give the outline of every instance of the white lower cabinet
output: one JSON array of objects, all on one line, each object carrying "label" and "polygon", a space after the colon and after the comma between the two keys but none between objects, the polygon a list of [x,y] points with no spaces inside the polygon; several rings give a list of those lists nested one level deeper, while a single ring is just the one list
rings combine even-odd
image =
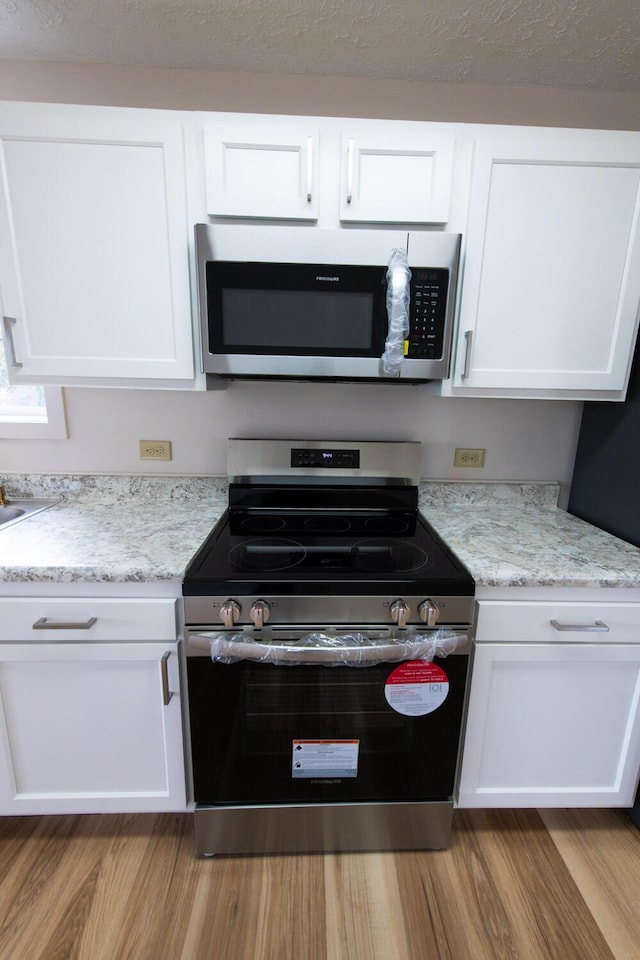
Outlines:
[{"label": "white lower cabinet", "polygon": [[481,602],[473,661],[458,799],[459,807],[611,807],[633,805],[640,767],[640,608],[638,604],[521,603]]},{"label": "white lower cabinet", "polygon": [[[109,642],[91,639],[91,630],[112,619],[114,635],[141,620],[146,602],[114,601],[48,601],[34,601],[35,611],[29,618],[37,627],[34,636],[15,631],[16,642],[0,643],[0,815],[175,811],[186,809],[178,654],[175,632],[175,601],[149,601],[151,621],[165,621],[167,639],[150,642],[117,637]],[[32,605],[28,600],[0,601],[7,622],[19,623]],[[43,605],[51,614],[40,624]],[[139,623],[140,633],[149,628]]]}]

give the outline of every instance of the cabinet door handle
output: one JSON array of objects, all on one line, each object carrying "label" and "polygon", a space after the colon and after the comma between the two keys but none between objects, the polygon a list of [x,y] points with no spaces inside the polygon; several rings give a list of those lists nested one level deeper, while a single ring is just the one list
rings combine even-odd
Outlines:
[{"label": "cabinet door handle", "polygon": [[609,632],[609,626],[601,620],[597,620],[591,624],[562,624],[553,618],[550,622],[553,627],[558,631],[565,632],[593,632],[604,633]]},{"label": "cabinet door handle", "polygon": [[168,664],[168,660],[171,655],[170,651],[164,654],[160,663],[161,670],[162,692],[163,705],[167,707],[174,694],[170,691],[169,687]]},{"label": "cabinet door handle", "polygon": [[351,204],[353,196],[354,163],[354,140],[350,139],[348,142],[347,151],[347,191],[346,200],[347,204]]},{"label": "cabinet door handle", "polygon": [[473,330],[467,330],[464,335],[466,343],[465,348],[465,356],[464,367],[461,379],[467,379],[470,374],[473,334]]},{"label": "cabinet door handle", "polygon": [[17,322],[14,317],[3,316],[3,321],[5,348],[7,362],[8,366],[15,368],[20,368],[24,365],[17,360],[16,356],[14,339],[13,338],[13,327]]},{"label": "cabinet door handle", "polygon": [[85,621],[72,621],[52,620],[47,617],[42,617],[32,625],[32,629],[37,630],[89,630],[97,621],[97,617],[92,617]]},{"label": "cabinet door handle", "polygon": [[306,184],[307,188],[306,195],[307,202],[311,204],[312,198],[313,170],[313,138],[308,136],[307,141],[306,170]]}]

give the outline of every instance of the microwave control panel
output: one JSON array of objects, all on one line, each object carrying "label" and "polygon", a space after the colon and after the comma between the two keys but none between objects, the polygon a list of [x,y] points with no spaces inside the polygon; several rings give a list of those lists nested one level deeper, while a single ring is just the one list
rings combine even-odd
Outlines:
[{"label": "microwave control panel", "polygon": [[410,359],[438,359],[442,357],[443,351],[446,305],[449,280],[449,270],[442,268],[412,268],[412,274],[410,286],[409,333],[404,345],[404,355]]}]

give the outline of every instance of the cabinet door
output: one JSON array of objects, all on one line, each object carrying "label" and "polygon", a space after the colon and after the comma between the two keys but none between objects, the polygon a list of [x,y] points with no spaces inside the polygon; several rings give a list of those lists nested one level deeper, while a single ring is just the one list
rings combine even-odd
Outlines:
[{"label": "cabinet door", "polygon": [[499,396],[503,390],[531,396],[590,396],[589,391],[608,392],[610,399],[622,399],[626,387],[640,300],[640,239],[638,233],[640,193],[640,135],[608,132],[524,130],[517,140],[497,136],[478,140],[474,160],[454,386]]},{"label": "cabinet door", "polygon": [[640,765],[640,645],[493,643],[480,643],[475,648],[459,790],[459,807],[592,807],[628,806],[633,803]]},{"label": "cabinet door", "polygon": [[180,120],[150,111],[7,104],[0,106],[0,288],[4,315],[13,319],[6,325],[13,338],[12,382],[81,383],[124,381],[188,380],[194,376],[183,137]]},{"label": "cabinet door", "polygon": [[342,137],[341,158],[340,217],[343,221],[411,223],[447,223],[449,216],[454,146],[454,136],[436,132],[427,124],[411,124],[411,131],[390,122],[361,131],[346,132]]},{"label": "cabinet door", "polygon": [[77,643],[47,644],[5,644],[0,647],[0,815],[139,811],[184,810],[186,805],[176,644],[136,643]]},{"label": "cabinet door", "polygon": [[315,125],[300,118],[290,122],[283,118],[257,118],[250,115],[240,119],[222,119],[208,122],[205,129],[205,150],[207,210],[211,216],[306,220],[318,220],[318,160],[319,134]]}]

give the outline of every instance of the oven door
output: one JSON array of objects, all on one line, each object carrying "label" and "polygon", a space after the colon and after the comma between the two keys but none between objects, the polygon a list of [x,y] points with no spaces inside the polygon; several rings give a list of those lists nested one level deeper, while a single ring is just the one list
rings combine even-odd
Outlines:
[{"label": "oven door", "polygon": [[[385,629],[375,630],[363,628],[369,640],[365,648],[338,643],[330,656],[327,647],[308,645],[306,656],[299,643],[309,631],[281,632],[268,645],[247,634],[229,637],[228,657],[216,642],[221,632],[189,631],[186,646],[194,799],[197,805],[218,806],[432,801],[451,799],[454,787],[468,664],[468,637],[463,631],[447,631],[457,649],[453,655],[431,659],[402,659],[418,648],[401,644]],[[219,660],[211,659],[211,640]],[[267,647],[278,647],[276,655],[267,654]]]}]

